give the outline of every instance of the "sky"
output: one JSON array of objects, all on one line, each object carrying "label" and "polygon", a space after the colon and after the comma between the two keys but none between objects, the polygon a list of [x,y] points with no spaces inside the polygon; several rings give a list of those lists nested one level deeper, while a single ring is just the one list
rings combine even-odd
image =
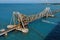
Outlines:
[{"label": "sky", "polygon": [[0,0],[0,3],[60,3],[60,0]]}]

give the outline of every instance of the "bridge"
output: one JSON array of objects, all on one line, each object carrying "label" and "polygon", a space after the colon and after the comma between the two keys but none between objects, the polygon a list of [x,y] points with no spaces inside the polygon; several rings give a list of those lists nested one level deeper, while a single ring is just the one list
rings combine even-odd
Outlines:
[{"label": "bridge", "polygon": [[30,22],[35,20],[38,19],[45,17],[47,18],[48,17],[54,17],[54,14],[58,13],[59,11],[60,13],[60,10],[57,10],[51,11],[50,7],[45,8],[42,12],[39,13],[39,14],[28,16],[30,20],[28,21]]},{"label": "bridge", "polygon": [[17,28],[15,27],[8,29],[2,32],[0,32],[0,36],[5,35],[7,35],[7,33]]},{"label": "bridge", "polygon": [[[33,21],[37,19],[39,19],[43,17],[47,17],[46,18],[50,16],[51,17],[53,17],[56,12],[60,12],[60,10],[56,10],[52,12],[50,9],[50,7],[45,8],[42,12],[39,13],[39,14],[27,16],[22,14],[18,12],[13,12],[14,17],[15,16],[14,20],[16,17],[19,22],[21,21],[21,22],[24,28],[24,26],[25,26],[23,21],[25,20],[22,18],[25,18],[26,22],[28,22],[28,23]],[[6,34],[11,31],[17,28],[18,27],[13,27],[13,28],[5,30],[4,32],[0,32],[0,36]],[[15,20],[14,21],[15,23]],[[29,24],[27,24],[27,25],[28,25]]]},{"label": "bridge", "polygon": [[30,20],[29,19],[30,22],[35,20],[38,19],[45,17],[50,17],[48,16],[53,17],[54,16],[50,8],[51,7],[48,7],[46,8],[41,12],[39,14],[28,16]]}]

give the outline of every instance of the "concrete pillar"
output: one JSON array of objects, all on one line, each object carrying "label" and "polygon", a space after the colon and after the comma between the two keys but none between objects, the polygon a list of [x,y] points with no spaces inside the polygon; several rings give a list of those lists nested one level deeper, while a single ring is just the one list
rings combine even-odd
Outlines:
[{"label": "concrete pillar", "polygon": [[7,36],[7,33],[5,33],[5,36]]}]

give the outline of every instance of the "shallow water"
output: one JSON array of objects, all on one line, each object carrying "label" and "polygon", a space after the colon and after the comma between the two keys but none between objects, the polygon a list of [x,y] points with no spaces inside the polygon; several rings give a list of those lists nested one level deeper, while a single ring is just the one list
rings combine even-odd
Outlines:
[{"label": "shallow water", "polygon": [[[56,17],[54,18],[50,18],[42,19],[44,18],[36,20],[30,23],[29,22],[28,28],[29,26],[29,33],[28,34],[24,34],[18,31],[16,33],[15,31],[13,32],[8,33],[8,36],[6,37],[2,37],[4,36],[0,37],[0,40],[43,40],[48,34],[56,25],[56,24],[49,23],[43,22],[42,21],[42,20],[46,20],[56,23],[60,21],[60,13],[55,14]],[[60,5],[53,5],[39,4],[0,4],[0,29],[5,28],[6,28],[6,27],[10,22],[12,15],[13,11],[18,11],[23,14],[28,15],[37,14],[44,10],[46,7],[50,7],[52,11],[53,10],[60,9]],[[3,26],[2,27],[2,25],[3,25]]]}]

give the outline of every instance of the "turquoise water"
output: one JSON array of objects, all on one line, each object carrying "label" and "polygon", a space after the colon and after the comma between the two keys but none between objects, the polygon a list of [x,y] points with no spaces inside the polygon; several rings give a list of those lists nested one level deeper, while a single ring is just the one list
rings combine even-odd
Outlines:
[{"label": "turquoise water", "polygon": [[[54,15],[57,17],[53,18],[49,18],[43,19],[44,18],[40,19],[36,20],[30,23],[29,22],[28,28],[29,26],[29,33],[25,34],[22,33],[18,31],[16,31],[8,33],[8,36],[6,37],[2,37],[4,36],[0,37],[0,40],[44,40],[44,39],[48,34],[56,25],[57,24],[47,23],[41,21],[43,20],[41,19],[46,20],[56,23],[60,21],[60,13],[58,13]],[[53,10],[60,9],[60,5],[53,5],[39,4],[0,4],[0,29],[5,28],[6,28],[6,27],[10,22],[13,11],[18,11],[23,14],[28,15],[37,14],[44,10],[46,7],[50,7],[52,11]]]}]

